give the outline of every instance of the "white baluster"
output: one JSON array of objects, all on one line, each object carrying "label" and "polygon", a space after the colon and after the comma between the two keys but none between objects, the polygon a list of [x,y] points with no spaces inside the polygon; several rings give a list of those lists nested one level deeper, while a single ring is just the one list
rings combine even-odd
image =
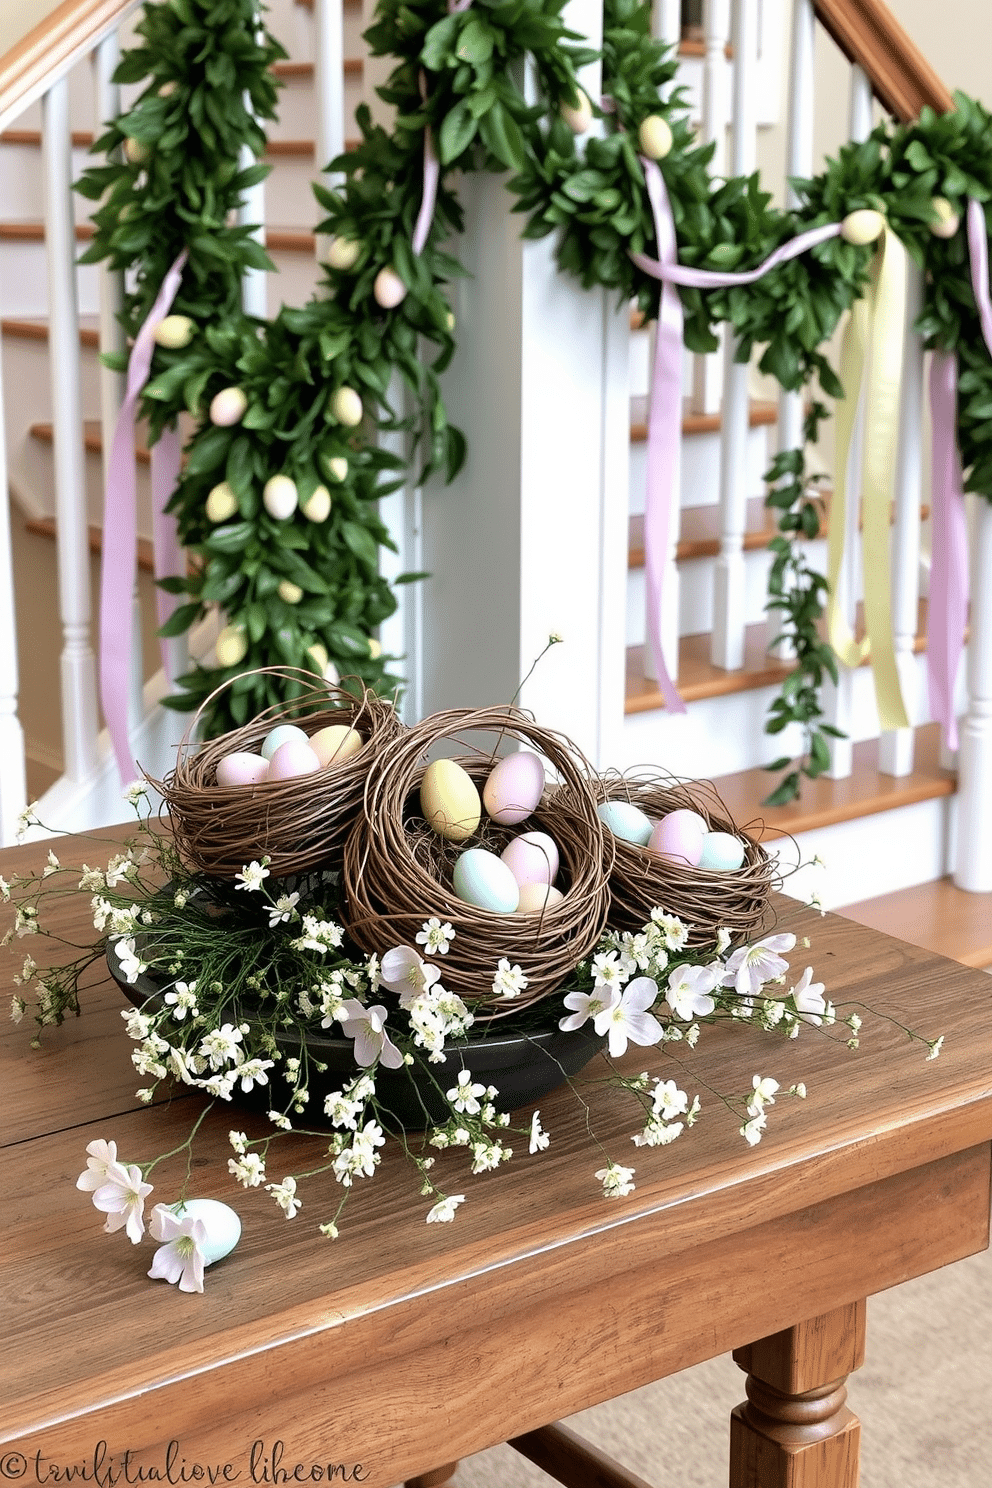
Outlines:
[{"label": "white baluster", "polygon": [[652,33],[659,39],[671,44],[678,44],[681,38],[681,0],[654,0]]},{"label": "white baluster", "polygon": [[[721,550],[714,567],[714,609],[711,652],[712,664],[732,671],[743,668],[746,606],[743,541],[746,523],[749,425],[748,366],[727,355],[724,373],[721,430],[720,503],[721,515]],[[734,0],[733,21],[734,70],[732,155],[731,168],[733,175],[750,175],[756,166],[756,130],[753,87],[756,66],[757,0]]]},{"label": "white baluster", "polygon": [[[794,0],[789,79],[788,119],[786,149],[786,206],[792,209],[798,205],[798,197],[788,180],[792,177],[810,177],[813,170],[814,86],[814,37],[815,19],[812,0]],[[802,393],[782,390],[778,400],[778,451],[802,448],[804,414]],[[794,648],[789,640],[770,647],[770,653],[783,660],[794,656]],[[769,617],[770,635],[776,634],[781,624],[781,611],[772,611]]]},{"label": "white baluster", "polygon": [[[397,610],[379,625],[379,638],[384,653],[403,658],[402,664],[395,669],[405,678],[401,716],[410,725],[423,717],[423,583],[396,586]],[[408,483],[378,501],[379,515],[397,549],[395,553],[384,547],[380,548],[380,572],[391,584],[401,572],[420,572],[424,571],[422,490],[411,473]],[[412,398],[403,379],[396,372],[390,382],[389,404],[405,418],[413,412]],[[379,433],[379,445],[408,461],[411,455],[411,436],[406,430]]]},{"label": "white baluster", "polygon": [[972,536],[970,633],[967,657],[968,709],[960,730],[960,768],[957,798],[957,849],[954,879],[958,887],[974,892],[992,891],[992,502],[976,497]]},{"label": "white baluster", "polygon": [[895,515],[892,548],[892,612],[895,658],[910,727],[881,733],[879,739],[879,770],[886,775],[903,776],[912,773],[914,758],[914,724],[919,718],[919,673],[914,650],[918,623],[921,504],[922,497],[923,357],[923,346],[912,326],[922,307],[922,281],[919,269],[911,260],[908,266],[906,335],[901,396],[899,450],[895,492]]},{"label": "white baluster", "polygon": [[6,846],[15,841],[18,818],[26,803],[25,760],[24,736],[17,710],[18,684],[17,644],[7,471],[5,423],[3,412],[2,360],[0,360],[0,845]]},{"label": "white baluster", "polygon": [[91,605],[81,396],[75,238],[71,190],[71,154],[67,79],[51,86],[42,101],[43,152],[45,187],[45,230],[48,265],[49,307],[49,341],[52,387],[60,612],[64,639],[61,661],[63,744],[66,775],[73,780],[83,779],[97,763],[97,716],[95,662],[90,640]]},{"label": "white baluster", "polygon": [[[710,169],[716,176],[725,174],[727,167],[727,127],[729,116],[727,89],[727,67],[726,50],[730,29],[730,0],[707,0],[704,9],[705,52],[703,71],[701,139],[703,143],[714,142],[716,146]],[[725,351],[723,328],[719,330],[720,349],[712,354],[693,357],[692,407],[696,413],[709,414],[719,412]]]},{"label": "white baluster", "polygon": [[[854,435],[848,473],[848,504],[845,547],[838,583],[839,602],[853,631],[856,615],[859,556],[859,526],[863,423],[862,409]],[[854,677],[850,669],[840,665],[838,684],[827,682],[823,690],[824,712],[828,721],[849,737],[830,740],[831,765],[827,773],[831,779],[850,777],[853,766],[853,742],[850,736],[853,719],[853,699]],[[849,122],[851,139],[858,141],[867,139],[872,127],[872,100],[871,85],[864,71],[857,65],[852,65]]]},{"label": "white baluster", "polygon": [[[344,57],[342,0],[315,0],[315,30],[316,166],[318,174],[324,172],[330,161],[343,153],[345,146],[344,113]],[[317,259],[322,260],[326,256],[327,242],[322,238],[317,241]],[[341,183],[342,177],[337,173],[326,177],[326,184],[332,188]]]},{"label": "white baluster", "polygon": [[[266,242],[265,223],[265,185],[264,179],[241,193],[242,203],[237,212],[237,221],[240,226],[252,226],[256,229],[251,235],[263,248]],[[267,289],[268,273],[263,269],[250,267],[245,269],[242,279],[242,304],[245,314],[263,319],[267,317]],[[257,162],[257,158],[246,144],[239,151],[238,170],[248,169]],[[245,107],[250,110],[250,99],[247,92],[244,97]]]}]

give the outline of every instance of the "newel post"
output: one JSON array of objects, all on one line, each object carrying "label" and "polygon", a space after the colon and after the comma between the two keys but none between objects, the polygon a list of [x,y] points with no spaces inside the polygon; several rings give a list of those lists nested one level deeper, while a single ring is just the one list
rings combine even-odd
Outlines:
[{"label": "newel post", "polygon": [[[526,219],[514,212],[503,174],[464,175],[457,186],[465,209],[465,233],[453,246],[470,273],[452,291],[458,350],[442,382],[448,416],[467,436],[468,456],[464,470],[450,487],[434,479],[423,489],[421,557],[430,576],[422,593],[421,674],[424,710],[508,701],[552,632],[562,634],[564,644],[554,646],[520,694],[522,705],[535,711],[543,725],[567,731],[594,760],[611,758],[623,715],[629,401],[627,367],[629,308],[599,290],[586,290],[554,265],[555,239],[524,243],[520,235]],[[574,0],[565,10],[565,24],[601,45],[601,0]],[[585,69],[581,80],[593,99],[600,96],[599,64]]]}]

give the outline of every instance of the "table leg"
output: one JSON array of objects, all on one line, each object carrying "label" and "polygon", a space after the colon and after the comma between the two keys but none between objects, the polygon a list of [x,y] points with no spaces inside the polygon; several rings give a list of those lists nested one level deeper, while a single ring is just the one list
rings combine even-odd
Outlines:
[{"label": "table leg", "polygon": [[404,1488],[441,1488],[453,1477],[458,1465],[457,1461],[414,1477],[406,1481]]},{"label": "table leg", "polygon": [[733,1352],[734,1361],[747,1372],[747,1401],[732,1411],[730,1488],[858,1488],[860,1422],[846,1406],[846,1377],[864,1362],[865,1302],[861,1300],[814,1318]]}]

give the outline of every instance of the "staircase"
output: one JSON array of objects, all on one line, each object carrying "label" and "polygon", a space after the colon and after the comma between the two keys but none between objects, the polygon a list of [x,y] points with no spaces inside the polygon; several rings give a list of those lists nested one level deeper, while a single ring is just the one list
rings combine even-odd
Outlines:
[{"label": "staircase", "polygon": [[[731,670],[713,663],[714,573],[724,541],[720,499],[721,363],[686,358],[680,533],[676,552],[679,586],[676,669],[688,717],[668,716],[646,662],[642,524],[650,328],[633,321],[629,335],[629,480],[623,717],[607,762],[623,769],[650,762],[680,775],[712,779],[737,822],[757,825],[785,865],[807,864],[786,881],[787,892],[840,908],[858,919],[978,965],[992,965],[992,894],[965,894],[947,878],[954,861],[954,762],[942,759],[935,727],[921,710],[910,766],[895,774],[881,747],[868,671],[853,675],[847,706],[854,746],[851,773],[804,783],[802,800],[790,807],[761,807],[775,779],[760,768],[769,758],[799,747],[798,739],[769,740],[761,730],[767,708],[790,665],[770,653],[764,607],[770,525],[763,503],[762,476],[778,444],[781,411],[765,386],[750,388],[744,482],[744,666]],[[63,773],[58,720],[60,630],[55,612],[55,529],[40,122],[36,104],[0,137],[0,313],[18,614],[20,711],[27,743],[28,797],[34,799]],[[310,183],[315,171],[314,18],[309,5],[278,0],[267,19],[292,59],[275,67],[285,84],[266,156],[273,169],[264,186],[267,245],[279,272],[266,283],[267,309],[307,300],[316,281]],[[97,347],[100,306],[97,270],[78,270],[86,495],[93,587],[101,538],[104,437]],[[728,3],[709,5],[704,36],[681,44],[682,72],[701,130],[724,140],[731,109]],[[764,0],[763,36],[779,39],[762,53],[761,103],[752,120],[760,143],[782,129],[787,107],[783,89],[786,0]],[[344,0],[345,120],[363,97],[372,104],[374,77],[363,56],[361,0]],[[73,169],[81,170],[95,119],[89,72],[79,67],[71,80]],[[147,556],[139,582],[145,681],[159,670]],[[140,530],[150,534],[150,506],[139,448]],[[87,239],[86,202],[75,203],[77,242]],[[661,25],[678,27],[678,5],[660,5]],[[916,640],[917,696],[924,697],[922,640]],[[814,567],[826,567],[822,537],[810,553]],[[432,664],[428,648],[413,663],[422,670]],[[409,613],[397,622],[411,635]]]}]

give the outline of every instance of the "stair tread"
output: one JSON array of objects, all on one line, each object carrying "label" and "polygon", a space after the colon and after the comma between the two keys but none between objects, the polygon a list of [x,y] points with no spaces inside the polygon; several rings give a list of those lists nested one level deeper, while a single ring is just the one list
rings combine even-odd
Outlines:
[{"label": "stair tread", "polygon": [[[720,548],[720,506],[715,504],[682,508],[680,534],[676,550],[677,559],[681,561],[718,555]],[[748,499],[746,525],[743,547],[747,551],[765,549],[777,530],[764,503],[764,498],[759,496]],[[644,564],[644,515],[634,515],[629,518],[628,568],[641,568]]]},{"label": "stair tread", "polygon": [[898,778],[880,773],[878,766],[877,739],[854,744],[852,774],[844,779],[803,779],[801,800],[775,807],[760,804],[775,786],[777,776],[760,767],[715,778],[713,785],[735,823],[759,840],[770,841],[924,801],[952,795],[956,789],[956,774],[940,767],[940,730],[938,724],[928,724],[915,729],[916,745],[913,772]]},{"label": "stair tread", "polygon": [[[680,637],[679,648],[678,689],[685,702],[690,702],[780,684],[793,669],[793,664],[767,655],[768,621],[761,621],[745,628],[745,665],[740,671],[729,671],[714,665],[710,659],[711,633]],[[629,715],[664,708],[664,701],[657,682],[644,673],[644,645],[627,647],[625,698],[625,714]],[[917,655],[926,649],[927,602],[921,598],[918,605],[918,618],[913,650]],[[859,604],[854,632],[860,637],[863,633],[863,609]]]},{"label": "stair tread", "polygon": [[[274,63],[270,69],[275,76],[285,79],[299,78],[313,80],[315,71],[314,62],[286,60]],[[343,72],[345,76],[362,76],[364,71],[364,58],[345,58],[343,62]]]},{"label": "stair tread", "polygon": [[[103,450],[102,428],[98,420],[85,420],[83,433],[85,450],[90,453],[101,454]],[[53,426],[51,422],[37,422],[30,426],[29,433],[32,437],[46,443],[53,443]],[[150,464],[150,454],[148,448],[138,443],[136,447],[136,457],[138,462],[145,465]]]},{"label": "stair tread", "polygon": [[[22,339],[47,342],[49,334],[48,319],[34,319],[10,317],[4,317],[0,322],[0,334]],[[99,348],[99,331],[95,317],[80,316],[80,342],[84,347]]]},{"label": "stair tread", "polygon": [[992,892],[974,893],[958,888],[950,876],[839,908],[836,912],[861,924],[881,931],[896,938],[978,969],[992,967]]},{"label": "stair tread", "polygon": [[[304,252],[311,253],[315,251],[315,236],[312,231],[290,228],[278,228],[266,226],[266,246],[273,251]],[[45,238],[44,224],[39,221],[0,221],[0,241],[16,241],[43,242]],[[76,225],[75,236],[77,241],[88,242],[94,237],[94,230],[92,224],[85,222]]]},{"label": "stair tread", "polygon": [[[719,432],[721,425],[721,413],[705,414],[693,413],[687,405],[683,415],[682,430],[684,435],[692,435]],[[630,439],[632,443],[643,443],[647,441],[648,394],[631,396],[631,412]],[[749,423],[752,428],[772,425],[777,422],[778,406],[774,401],[751,400],[749,407]]]},{"label": "stair tread", "polygon": [[[267,140],[265,155],[276,157],[286,157],[313,158],[315,154],[315,143],[313,139],[287,139],[277,138]],[[0,143],[40,147],[42,138],[41,131],[28,129],[10,129],[0,134]],[[87,131],[74,131],[72,135],[72,146],[79,148],[88,148],[93,144],[94,134]],[[356,149],[359,141],[355,139],[347,139],[344,146],[348,150]]]}]

